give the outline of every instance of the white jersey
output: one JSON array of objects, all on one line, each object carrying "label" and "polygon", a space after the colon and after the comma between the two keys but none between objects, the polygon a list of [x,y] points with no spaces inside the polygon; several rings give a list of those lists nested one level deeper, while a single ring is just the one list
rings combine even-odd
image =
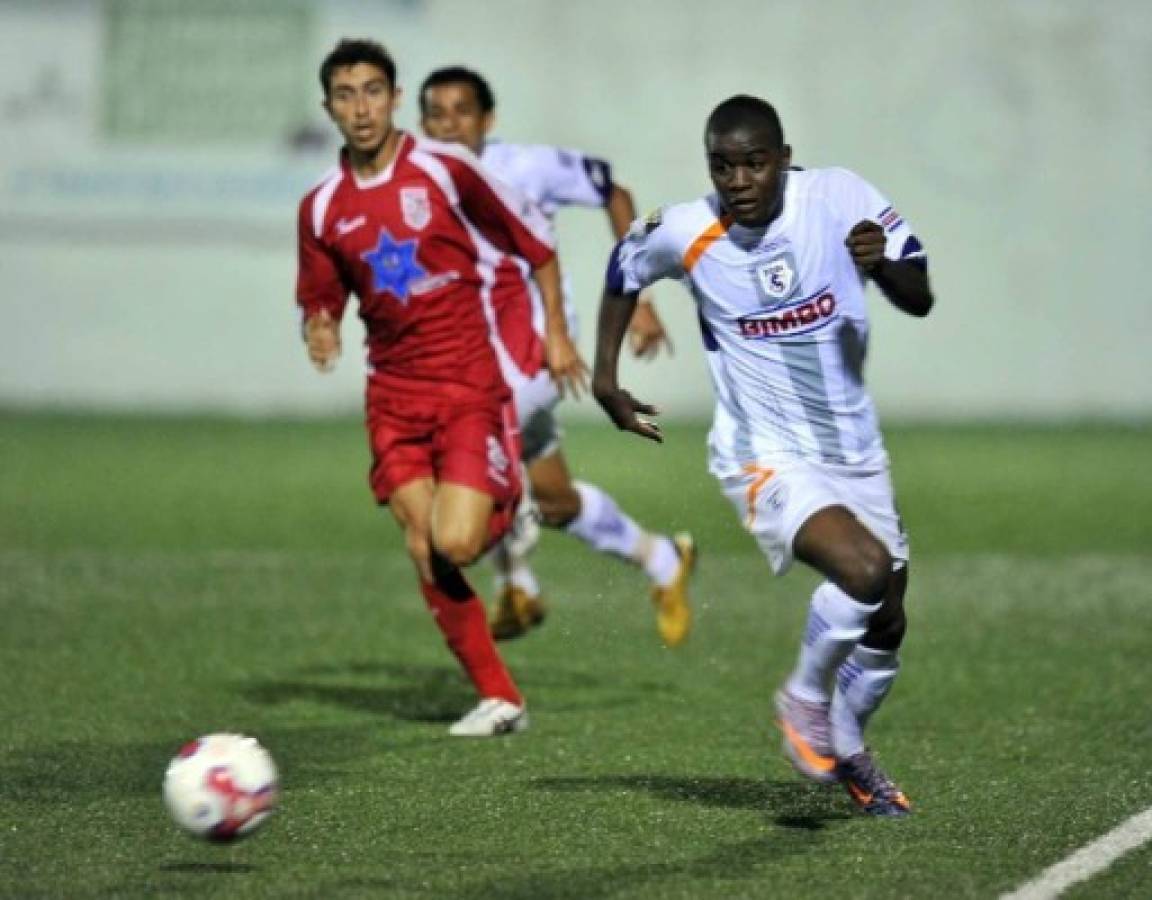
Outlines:
[{"label": "white jersey", "polygon": [[[531,145],[490,141],[485,143],[480,155],[481,163],[498,179],[528,197],[552,223],[559,208],[568,206],[605,207],[614,186],[610,166],[606,161],[573,150],[544,145]],[[545,313],[525,263],[519,263],[533,298],[533,326],[537,333],[543,335]],[[564,274],[563,288],[565,315],[574,341],[578,333],[578,324],[569,281]]]},{"label": "white jersey", "polygon": [[610,167],[606,162],[573,150],[544,145],[527,145],[490,141],[485,144],[480,155],[482,163],[499,179],[529,197],[550,220],[564,206],[602,207],[606,205],[613,186]]},{"label": "white jersey", "polygon": [[854,264],[844,242],[854,224],[866,218],[880,223],[887,235],[886,256],[891,259],[924,258],[923,249],[905,221],[873,186],[849,170],[833,168],[787,171],[782,212],[767,228],[745,229],[723,215],[715,195],[665,208],[634,225],[613,256],[613,286],[632,293],[662,278],[678,278],[695,297],[717,402],[709,443],[711,472],[721,478],[737,475],[759,462],[792,458],[861,470],[882,470],[888,462],[873,404],[862,382],[869,327],[862,274]]}]

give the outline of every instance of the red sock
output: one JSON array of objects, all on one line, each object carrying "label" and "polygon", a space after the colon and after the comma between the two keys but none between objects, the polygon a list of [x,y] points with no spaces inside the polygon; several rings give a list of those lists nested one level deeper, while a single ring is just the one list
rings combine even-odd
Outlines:
[{"label": "red sock", "polygon": [[[474,593],[465,600],[453,600],[436,585],[421,581],[422,592],[449,648],[457,658],[482,698],[496,697],[523,706],[523,698],[498,653],[490,634],[484,605]],[[460,580],[466,584],[461,574]]]}]

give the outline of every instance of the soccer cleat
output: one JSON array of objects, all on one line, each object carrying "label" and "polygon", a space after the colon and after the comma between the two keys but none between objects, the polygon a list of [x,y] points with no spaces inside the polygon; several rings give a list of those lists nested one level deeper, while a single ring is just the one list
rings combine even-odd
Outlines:
[{"label": "soccer cleat", "polygon": [[546,616],[546,609],[541,597],[532,597],[519,587],[509,585],[499,596],[490,627],[492,637],[496,640],[506,640],[520,637],[532,628],[541,624]]},{"label": "soccer cleat", "polygon": [[803,700],[790,693],[786,688],[782,688],[775,695],[777,722],[783,736],[783,749],[795,769],[804,776],[819,783],[832,784],[839,780],[836,761],[832,747],[829,714],[830,704]]},{"label": "soccer cleat", "polygon": [[490,737],[522,732],[528,727],[528,716],[525,708],[500,698],[485,698],[473,709],[449,728],[449,734],[453,736],[476,737]]},{"label": "soccer cleat", "polygon": [[865,750],[840,761],[838,767],[840,779],[854,802],[866,814],[879,817],[902,817],[911,814],[911,805],[901,790],[877,767],[870,751]]},{"label": "soccer cleat", "polygon": [[673,536],[673,542],[680,560],[677,572],[672,582],[666,587],[655,586],[652,590],[652,600],[657,610],[657,627],[663,643],[669,647],[675,647],[684,641],[690,630],[692,616],[687,587],[690,578],[694,571],[697,559],[697,550],[693,537],[685,532]]}]

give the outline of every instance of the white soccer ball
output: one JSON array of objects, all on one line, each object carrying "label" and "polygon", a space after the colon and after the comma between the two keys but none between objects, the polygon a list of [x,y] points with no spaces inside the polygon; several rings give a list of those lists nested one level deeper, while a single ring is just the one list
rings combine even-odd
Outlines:
[{"label": "white soccer ball", "polygon": [[168,809],[177,824],[190,833],[210,841],[227,842],[249,835],[259,828],[275,810],[279,794],[278,771],[269,753],[253,738],[236,734],[216,733],[197,738],[185,745],[170,763],[164,776],[163,795]]}]

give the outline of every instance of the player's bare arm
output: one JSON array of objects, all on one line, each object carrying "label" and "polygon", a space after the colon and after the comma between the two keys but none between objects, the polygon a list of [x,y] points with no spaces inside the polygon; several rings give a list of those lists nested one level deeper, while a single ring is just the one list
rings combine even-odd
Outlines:
[{"label": "player's bare arm", "polygon": [[533,271],[532,276],[540,291],[545,313],[545,343],[546,363],[561,395],[569,393],[578,398],[587,388],[588,368],[570,337],[564,312],[560,270],[558,260],[554,257]]},{"label": "player's bare arm", "polygon": [[597,345],[591,392],[618,429],[628,431],[658,442],[663,442],[662,433],[657,423],[639,417],[658,415],[656,407],[638,401],[627,391],[619,387],[617,378],[619,354],[625,333],[633,316],[638,297],[636,293],[619,294],[606,290],[602,296],[597,329]]},{"label": "player's bare arm", "polygon": [[867,276],[873,280],[893,305],[905,312],[916,317],[927,316],[934,302],[925,266],[919,260],[890,260],[885,257],[886,236],[882,226],[872,220],[864,220],[857,223],[850,231],[845,243],[855,263]]},{"label": "player's bare arm", "polygon": [[[667,348],[669,355],[673,354],[672,343],[656,311],[650,291],[644,290],[640,295],[628,331],[631,350],[636,358],[652,359],[657,356],[662,345]],[[638,215],[631,192],[622,185],[614,183],[605,207],[614,239],[618,241],[623,238]]]},{"label": "player's bare arm", "polygon": [[305,319],[303,331],[309,358],[313,365],[319,372],[326,373],[333,371],[341,354],[340,323],[325,309]]},{"label": "player's bare arm", "polygon": [[634,356],[641,359],[650,360],[656,358],[662,346],[666,348],[669,356],[674,355],[673,344],[660,318],[650,297],[646,291],[640,295],[628,329],[630,347]]}]

